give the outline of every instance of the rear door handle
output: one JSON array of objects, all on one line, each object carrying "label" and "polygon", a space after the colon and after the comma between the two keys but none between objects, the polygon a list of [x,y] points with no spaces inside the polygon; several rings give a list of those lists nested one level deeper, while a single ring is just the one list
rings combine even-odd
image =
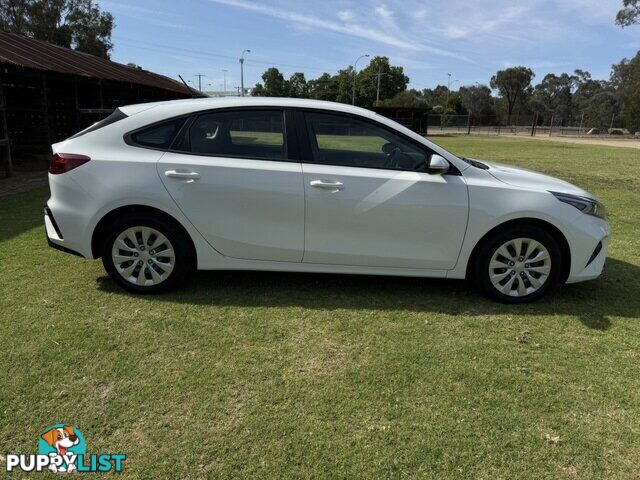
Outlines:
[{"label": "rear door handle", "polygon": [[344,187],[343,183],[339,182],[329,182],[321,180],[313,180],[309,183],[312,187],[326,189],[336,191],[343,189]]},{"label": "rear door handle", "polygon": [[192,181],[200,179],[200,174],[196,173],[198,172],[188,171],[168,170],[164,172],[166,177],[171,178],[175,178],[185,180]]}]

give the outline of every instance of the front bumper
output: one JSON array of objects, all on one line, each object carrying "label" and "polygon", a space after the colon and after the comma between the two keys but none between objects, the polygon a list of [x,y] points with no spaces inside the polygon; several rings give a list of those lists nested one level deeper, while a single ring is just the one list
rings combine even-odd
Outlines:
[{"label": "front bumper", "polygon": [[571,267],[569,276],[566,283],[574,283],[594,279],[598,277],[604,272],[611,232],[610,226],[605,220],[587,215],[581,215],[573,225],[570,242],[571,254]]}]

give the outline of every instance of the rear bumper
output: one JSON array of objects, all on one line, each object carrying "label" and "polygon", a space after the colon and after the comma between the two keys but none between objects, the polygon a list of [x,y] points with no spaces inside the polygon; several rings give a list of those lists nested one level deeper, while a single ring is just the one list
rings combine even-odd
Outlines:
[{"label": "rear bumper", "polygon": [[76,170],[60,175],[49,174],[49,184],[51,192],[51,196],[46,203],[44,215],[44,220],[48,241],[59,247],[76,252],[86,258],[92,258],[91,245],[91,235],[87,233],[87,228],[95,211],[95,203],[92,198],[81,185],[73,179],[77,174]]},{"label": "rear bumper", "polygon": [[53,248],[63,252],[82,257],[83,255],[67,245],[64,240],[62,233],[49,207],[45,204],[44,211],[44,221],[45,229],[48,245]]}]

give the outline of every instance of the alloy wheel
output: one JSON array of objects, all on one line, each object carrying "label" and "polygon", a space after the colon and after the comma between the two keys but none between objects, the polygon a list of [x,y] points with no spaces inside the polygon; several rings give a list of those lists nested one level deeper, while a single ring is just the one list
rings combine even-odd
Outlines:
[{"label": "alloy wheel", "polygon": [[134,285],[143,286],[152,286],[160,284],[168,278],[175,266],[175,252],[173,246],[166,236],[154,228],[143,226],[134,226],[126,229],[117,236],[112,246],[112,260],[116,270],[123,278]]},{"label": "alloy wheel", "polygon": [[539,242],[530,238],[515,238],[504,243],[495,251],[489,263],[489,277],[492,284],[500,293],[514,297],[523,297],[538,291],[547,280],[551,271],[551,257],[546,247]]}]

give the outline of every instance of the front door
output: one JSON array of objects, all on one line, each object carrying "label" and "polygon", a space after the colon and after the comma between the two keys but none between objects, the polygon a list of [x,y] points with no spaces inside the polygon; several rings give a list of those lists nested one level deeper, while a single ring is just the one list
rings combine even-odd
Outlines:
[{"label": "front door", "polygon": [[304,193],[300,163],[288,161],[283,111],[258,109],[254,110],[241,109],[233,111],[223,111],[201,114],[194,121],[178,147],[162,156],[158,164],[158,173],[171,196],[185,215],[212,246],[223,255],[243,259],[300,262],[303,254],[304,240]]},{"label": "front door", "polygon": [[305,118],[314,162],[302,164],[306,199],[305,216],[305,250],[303,262],[360,266],[435,269],[441,270],[453,268],[457,261],[466,228],[468,212],[468,198],[466,184],[461,176],[432,174],[425,172],[431,152],[384,128],[366,120],[344,115],[307,112]]}]

